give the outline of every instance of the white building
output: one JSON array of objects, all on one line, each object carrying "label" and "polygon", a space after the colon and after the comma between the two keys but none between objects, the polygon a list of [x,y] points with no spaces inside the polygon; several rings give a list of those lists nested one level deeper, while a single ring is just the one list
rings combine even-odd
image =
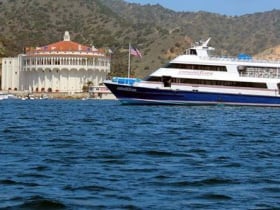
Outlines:
[{"label": "white building", "polygon": [[104,50],[99,50],[94,47],[85,46],[71,41],[69,33],[66,30],[63,41],[40,47],[32,48],[26,48],[26,53],[22,54],[15,58],[3,58],[2,63],[2,90],[15,90],[35,92],[82,92],[84,86],[91,82],[94,85],[98,85],[103,82],[110,71],[110,56],[107,56]]}]

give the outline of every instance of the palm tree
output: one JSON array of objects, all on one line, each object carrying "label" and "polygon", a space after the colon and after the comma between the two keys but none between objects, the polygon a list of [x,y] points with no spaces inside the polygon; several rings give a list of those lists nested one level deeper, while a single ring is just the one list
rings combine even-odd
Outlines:
[{"label": "palm tree", "polygon": [[93,82],[92,81],[88,81],[84,86],[83,84],[83,89],[82,87],[83,92],[89,92],[89,88],[93,85]]}]

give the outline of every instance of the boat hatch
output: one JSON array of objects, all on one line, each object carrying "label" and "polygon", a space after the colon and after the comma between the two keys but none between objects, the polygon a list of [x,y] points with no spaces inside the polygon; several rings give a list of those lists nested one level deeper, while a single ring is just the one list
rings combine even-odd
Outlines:
[{"label": "boat hatch", "polygon": [[186,54],[189,55],[197,55],[197,53],[196,49],[191,49],[193,48],[186,50]]},{"label": "boat hatch", "polygon": [[171,87],[171,80],[172,80],[171,76],[162,76],[162,81],[164,85],[164,87]]},{"label": "boat hatch", "polygon": [[238,66],[237,68],[239,72],[239,73],[247,71],[246,70],[246,66]]}]

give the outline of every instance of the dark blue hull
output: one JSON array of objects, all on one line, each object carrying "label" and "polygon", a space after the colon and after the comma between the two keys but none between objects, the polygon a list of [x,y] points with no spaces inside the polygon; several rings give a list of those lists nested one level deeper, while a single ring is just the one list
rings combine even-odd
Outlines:
[{"label": "dark blue hull", "polygon": [[136,87],[132,86],[105,82],[105,84],[111,91],[122,103],[131,104],[218,104],[241,105],[268,106],[280,106],[280,97],[276,96],[263,96],[249,95],[237,94],[215,93],[208,92],[188,91],[177,90],[163,89],[157,89],[141,87]]}]

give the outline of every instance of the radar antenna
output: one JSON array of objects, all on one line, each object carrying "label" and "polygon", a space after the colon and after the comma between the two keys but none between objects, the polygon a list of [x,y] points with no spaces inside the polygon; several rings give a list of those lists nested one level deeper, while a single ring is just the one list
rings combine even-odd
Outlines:
[{"label": "radar antenna", "polygon": [[202,45],[202,47],[208,47],[208,43],[210,42],[211,38],[211,37],[207,39]]}]

